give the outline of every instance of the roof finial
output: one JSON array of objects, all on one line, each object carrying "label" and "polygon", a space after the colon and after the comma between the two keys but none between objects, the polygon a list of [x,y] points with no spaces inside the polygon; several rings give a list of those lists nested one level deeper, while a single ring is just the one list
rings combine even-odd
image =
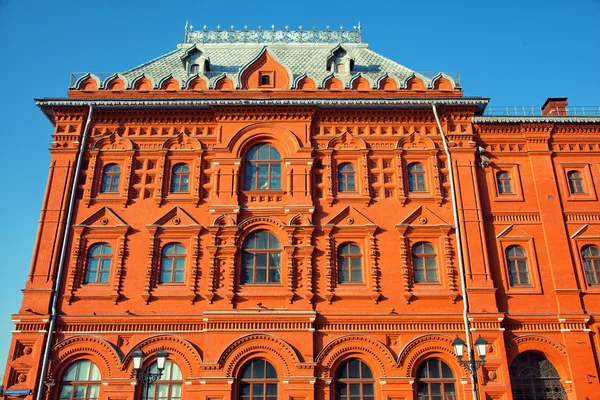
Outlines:
[{"label": "roof finial", "polygon": [[358,30],[361,31],[361,27],[362,29],[360,21],[358,21]]}]

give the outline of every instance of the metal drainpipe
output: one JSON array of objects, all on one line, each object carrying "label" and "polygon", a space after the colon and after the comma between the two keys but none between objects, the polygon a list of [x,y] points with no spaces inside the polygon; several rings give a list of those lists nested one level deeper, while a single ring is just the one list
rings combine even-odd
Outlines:
[{"label": "metal drainpipe", "polygon": [[[445,134],[438,115],[435,103],[432,103],[432,107],[435,118],[442,137],[444,148],[447,158],[453,214],[457,246],[457,255],[460,273],[461,287],[463,302],[463,317],[469,361],[473,361],[474,355],[472,351],[470,329],[468,315],[469,308],[466,285],[466,277],[462,247],[462,239],[460,231],[457,198],[456,190],[454,182],[454,175],[452,159]],[[478,400],[478,396],[476,384],[476,378],[474,374],[471,374],[472,392],[473,400]]]},{"label": "metal drainpipe", "polygon": [[49,323],[43,357],[42,366],[39,379],[36,396],[36,400],[43,400],[44,385],[48,366],[49,356],[50,355],[54,329],[57,315],[57,306],[59,295],[59,291],[61,284],[70,234],[70,229],[76,195],[77,185],[86,144],[93,112],[93,104],[88,104],[89,112],[77,156],[75,171],[73,177],[69,202],[63,236],[60,257],[53,289]]}]

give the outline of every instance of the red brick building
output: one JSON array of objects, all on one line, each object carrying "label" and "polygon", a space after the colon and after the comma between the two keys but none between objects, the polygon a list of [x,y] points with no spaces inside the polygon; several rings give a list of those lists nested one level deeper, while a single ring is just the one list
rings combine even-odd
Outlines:
[{"label": "red brick building", "polygon": [[[15,325],[4,381],[6,390],[33,390],[26,398],[63,399],[131,399],[143,396],[133,370],[132,353],[140,348],[146,355],[142,369],[156,371],[155,354],[163,347],[168,353],[166,370],[149,391],[152,399],[296,399],[392,400],[409,399],[585,399],[600,398],[597,315],[600,311],[600,208],[595,186],[600,180],[600,117],[575,115],[563,99],[549,99],[540,112],[490,115],[485,98],[464,96],[456,80],[442,73],[428,78],[374,52],[361,39],[359,31],[186,31],[186,40],[173,51],[126,72],[108,76],[82,75],[72,83],[67,98],[36,100],[54,127],[51,145],[51,165],[32,265]],[[457,335],[471,344],[479,335],[488,341],[486,362],[473,381],[467,368],[458,363],[451,344]]]}]

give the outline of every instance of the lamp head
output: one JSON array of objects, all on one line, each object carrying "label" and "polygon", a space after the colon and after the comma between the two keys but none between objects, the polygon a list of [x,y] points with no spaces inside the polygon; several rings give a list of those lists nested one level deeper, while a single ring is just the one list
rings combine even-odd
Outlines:
[{"label": "lamp head", "polygon": [[479,335],[476,341],[475,342],[475,346],[479,355],[479,357],[483,360],[484,360],[487,354],[487,347],[488,341],[487,341]]},{"label": "lamp head", "polygon": [[459,361],[463,359],[464,353],[464,349],[465,343],[457,334],[457,336],[452,343],[452,345],[454,348],[455,354],[457,358]]},{"label": "lamp head", "polygon": [[138,348],[132,353],[133,365],[134,370],[139,371],[141,368],[145,355],[141,348]]},{"label": "lamp head", "polygon": [[158,371],[161,372],[164,370],[168,354],[164,348],[163,346],[156,354],[156,358],[157,366]]}]

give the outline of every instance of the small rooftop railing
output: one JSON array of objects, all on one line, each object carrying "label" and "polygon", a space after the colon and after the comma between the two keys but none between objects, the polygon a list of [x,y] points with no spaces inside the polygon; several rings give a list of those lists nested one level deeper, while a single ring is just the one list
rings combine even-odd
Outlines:
[{"label": "small rooftop railing", "polygon": [[545,116],[549,117],[566,116],[600,116],[600,106],[578,106],[552,107],[546,108],[542,114],[541,106],[488,106],[485,110],[483,116],[521,117],[538,117]]}]

